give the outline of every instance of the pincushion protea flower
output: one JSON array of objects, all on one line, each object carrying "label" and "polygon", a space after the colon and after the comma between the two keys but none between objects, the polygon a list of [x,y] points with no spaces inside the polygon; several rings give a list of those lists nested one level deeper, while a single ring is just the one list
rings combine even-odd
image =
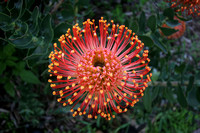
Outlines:
[{"label": "pincushion protea flower", "polygon": [[[66,34],[59,37],[60,47],[54,42],[54,51],[51,52],[49,56],[52,62],[49,67],[50,76],[57,76],[57,80],[49,79],[50,85],[53,89],[53,95],[58,95],[61,97],[56,100],[66,106],[71,105],[71,112],[73,112],[73,116],[82,115],[88,113],[88,118],[95,118],[96,120],[98,114],[103,117],[109,120],[116,116],[111,112],[121,113],[127,111],[127,106],[134,106],[144,94],[143,93],[145,89],[148,85],[147,84],[150,80],[151,74],[147,74],[151,69],[147,66],[150,60],[148,57],[148,50],[142,51],[144,45],[132,31],[123,25],[120,26],[115,24],[111,21],[112,25],[102,18],[99,21],[99,27],[95,25],[95,21],[89,19],[83,23],[83,30],[77,24],[73,26],[72,31],[68,29]],[[110,27],[111,32],[109,35],[109,28]],[[100,35],[98,38],[98,30]]]},{"label": "pincushion protea flower", "polygon": [[[178,20],[179,23],[180,24],[174,27],[171,27],[164,23],[162,26],[162,27],[176,29],[174,30],[178,30],[178,31],[169,36],[167,36],[167,39],[177,39],[181,37],[181,35],[182,37],[185,31],[186,27],[186,26],[185,22],[181,20],[175,16],[174,19],[174,20]],[[162,31],[159,32],[163,35]]]},{"label": "pincushion protea flower", "polygon": [[177,12],[181,11],[182,12],[186,12],[188,16],[189,15],[192,14],[193,16],[195,15],[200,16],[200,0],[168,0],[166,1],[172,3],[171,7],[173,8],[177,8],[176,12],[177,10]]}]

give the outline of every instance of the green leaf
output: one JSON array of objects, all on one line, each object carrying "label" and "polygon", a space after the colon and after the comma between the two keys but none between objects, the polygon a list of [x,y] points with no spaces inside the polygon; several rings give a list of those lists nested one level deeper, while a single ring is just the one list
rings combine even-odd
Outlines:
[{"label": "green leaf", "polygon": [[15,33],[14,31],[13,36],[12,34],[9,38],[10,40],[14,40],[22,38],[26,36],[27,36],[28,30],[28,24],[24,22],[19,21],[21,22],[17,22],[15,23],[15,27],[18,27],[16,28],[15,29]]},{"label": "green leaf", "polygon": [[6,67],[6,63],[4,62],[0,62],[0,75],[5,71]]},{"label": "green leaf", "polygon": [[174,94],[170,85],[167,85],[169,86],[165,88],[164,91],[164,95],[167,100],[171,102],[174,102],[175,100],[173,94]]},{"label": "green leaf", "polygon": [[187,103],[186,98],[183,92],[181,85],[179,85],[177,92],[177,99],[180,105],[185,108],[187,107]]},{"label": "green leaf", "polygon": [[162,42],[158,40],[158,37],[157,37],[153,34],[152,33],[151,37],[154,42],[155,45],[159,48],[165,53],[167,53],[167,50],[165,46]]},{"label": "green leaf", "polygon": [[114,133],[118,133],[120,129],[122,129],[127,127],[131,124],[130,123],[126,123],[122,125],[117,128],[114,132]]},{"label": "green leaf", "polygon": [[137,33],[139,29],[139,26],[137,21],[133,21],[131,24],[131,28],[133,32]]},{"label": "green leaf", "polygon": [[63,19],[66,20],[73,19],[74,17],[74,12],[75,8],[70,4],[67,4],[64,6],[68,8],[64,8],[61,12]]},{"label": "green leaf", "polygon": [[178,66],[176,64],[175,71],[180,74],[184,73],[186,66],[185,62],[184,64],[183,62],[182,64]]},{"label": "green leaf", "polygon": [[9,38],[10,42],[11,43],[15,46],[20,49],[24,49],[31,48],[35,47],[35,45],[32,45],[32,40],[33,42],[32,37],[32,36],[28,34],[25,36],[23,36],[19,38]]},{"label": "green leaf", "polygon": [[9,44],[7,44],[7,45],[3,47],[3,52],[5,55],[6,56],[11,56],[15,51],[15,49],[13,45]]},{"label": "green leaf", "polygon": [[138,36],[140,40],[145,44],[143,45],[149,46],[153,46],[154,44],[153,40],[148,36],[144,35],[140,35]]},{"label": "green leaf", "polygon": [[153,69],[152,73],[152,77],[151,78],[153,82],[157,81],[160,75],[160,71],[156,70],[158,69]]},{"label": "green leaf", "polygon": [[157,23],[156,18],[156,17],[157,16],[153,15],[151,16],[150,16],[147,22],[147,26],[150,28],[152,32],[155,32]]},{"label": "green leaf", "polygon": [[38,44],[38,45],[34,51],[32,52],[29,50],[28,56],[24,59],[28,60],[38,58],[43,56],[41,55],[46,55],[48,53],[48,49],[50,45],[50,43],[53,39],[53,35],[54,36],[52,27],[51,22],[51,17],[52,16],[48,15],[44,17],[41,23],[41,24],[40,28],[42,37],[40,38],[36,38],[35,36],[36,41]]},{"label": "green leaf", "polygon": [[14,85],[12,83],[8,82],[6,82],[6,84],[4,86],[5,89],[8,94],[12,97],[16,96],[15,95]]},{"label": "green leaf", "polygon": [[197,92],[195,87],[192,87],[191,91],[188,93],[187,100],[189,105],[194,107],[198,107],[196,106],[200,105],[197,99],[196,94]]},{"label": "green leaf", "polygon": [[34,73],[28,70],[24,70],[20,72],[20,76],[22,80],[28,83],[39,84],[40,82],[38,78],[36,78],[38,77],[34,75]]},{"label": "green leaf", "polygon": [[159,93],[160,88],[159,87],[155,87],[153,90],[152,97],[152,101],[156,99]]},{"label": "green leaf", "polygon": [[144,102],[143,103],[145,108],[149,113],[152,109],[152,98],[150,93],[150,89],[148,89],[150,88],[146,89],[144,93],[143,100]]},{"label": "green leaf", "polygon": [[9,18],[11,17],[1,12],[0,13],[0,26],[3,22],[3,24],[8,24],[12,22],[11,18]]},{"label": "green leaf", "polygon": [[167,17],[171,20],[173,20],[175,14],[173,9],[172,8],[168,8],[164,10],[163,15]]},{"label": "green leaf", "polygon": [[168,26],[173,28],[174,27],[180,25],[180,22],[179,24],[178,20],[170,20],[166,21],[166,23]]},{"label": "green leaf", "polygon": [[54,36],[55,34],[54,38],[58,38],[59,37],[63,34],[65,34],[68,28],[72,28],[70,27],[72,26],[64,22],[62,23],[61,23],[55,27],[54,32]]},{"label": "green leaf", "polygon": [[196,91],[196,98],[200,104],[200,87],[198,87]]},{"label": "green leaf", "polygon": [[146,19],[145,12],[142,12],[139,19],[139,30],[142,34],[145,30],[146,22]]},{"label": "green leaf", "polygon": [[14,7],[12,9],[11,11],[10,9],[11,13],[11,18],[15,21],[16,21],[22,17],[25,11],[26,7],[26,2],[25,4],[24,0],[20,0],[14,3]]},{"label": "green leaf", "polygon": [[163,27],[159,27],[164,35],[167,36],[169,36],[177,32],[179,30],[177,30],[170,28]]},{"label": "green leaf", "polygon": [[16,62],[11,60],[6,60],[6,62],[5,62],[7,66],[14,67],[12,66],[16,66]]},{"label": "green leaf", "polygon": [[36,6],[33,11],[32,14],[32,18],[33,24],[30,29],[30,31],[31,31],[33,35],[37,35],[39,31],[39,27],[40,29],[39,24],[39,17],[40,15],[39,8]]},{"label": "green leaf", "polygon": [[179,17],[181,16],[176,14],[176,17],[183,21],[187,21],[192,20],[192,17],[188,18]]},{"label": "green leaf", "polygon": [[7,31],[13,28],[14,28],[13,24],[11,24],[12,22],[11,17],[1,12],[0,13],[0,29],[1,29],[5,31]]},{"label": "green leaf", "polygon": [[191,77],[190,75],[189,82],[189,83],[187,87],[186,94],[190,91],[191,91],[194,85],[194,80],[195,78],[193,74]]}]

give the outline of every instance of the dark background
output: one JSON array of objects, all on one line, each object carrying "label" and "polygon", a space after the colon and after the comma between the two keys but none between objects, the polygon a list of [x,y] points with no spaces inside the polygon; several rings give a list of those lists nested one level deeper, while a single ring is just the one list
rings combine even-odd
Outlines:
[{"label": "dark background", "polygon": [[[181,16],[181,13],[176,13],[173,9],[169,8],[170,4],[163,1],[155,0],[74,0],[5,0],[1,0],[0,5],[0,95],[0,133],[7,132],[20,133],[24,132],[31,133],[42,133],[46,132],[63,133],[81,132],[104,133],[102,132],[137,133],[150,132],[154,133],[161,132],[177,133],[200,132],[200,47],[200,17],[194,17],[185,15]],[[126,113],[116,115],[116,118],[109,121],[99,117],[97,120],[93,119],[88,119],[87,116],[81,116],[73,117],[69,107],[64,107],[59,103],[56,102],[56,97],[52,95],[52,91],[48,83],[49,75],[47,71],[49,62],[48,55],[52,49],[53,43],[63,34],[77,22],[81,26],[83,21],[89,18],[98,20],[102,16],[109,21],[113,20],[120,25],[124,24],[135,32],[145,44],[145,49],[149,49],[149,57],[151,61],[149,65],[152,69],[152,81],[146,90],[143,98],[134,107],[129,109]],[[186,23],[186,30],[184,34],[181,38],[173,40],[169,40],[164,36],[160,34],[160,29],[165,34],[170,35],[177,31],[170,29],[164,29],[160,28],[164,22],[173,27],[178,25],[179,23],[173,20],[174,15],[179,15]]]}]

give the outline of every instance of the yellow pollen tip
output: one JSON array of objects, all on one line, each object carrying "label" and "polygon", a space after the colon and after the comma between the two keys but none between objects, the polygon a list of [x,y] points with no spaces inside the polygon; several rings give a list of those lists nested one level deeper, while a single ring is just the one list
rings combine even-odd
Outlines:
[{"label": "yellow pollen tip", "polygon": [[92,97],[92,95],[89,95],[88,98],[91,99]]},{"label": "yellow pollen tip", "polygon": [[56,95],[56,91],[53,91],[52,94],[55,95]]},{"label": "yellow pollen tip", "polygon": [[54,47],[57,47],[57,43],[54,43]]},{"label": "yellow pollen tip", "polygon": [[110,83],[108,81],[107,86],[110,86]]},{"label": "yellow pollen tip", "polygon": [[68,99],[68,102],[71,102],[71,99]]},{"label": "yellow pollen tip", "polygon": [[100,90],[100,93],[103,94],[103,90]]},{"label": "yellow pollen tip", "polygon": [[84,86],[81,86],[81,90],[84,89]]},{"label": "yellow pollen tip", "polygon": [[77,92],[76,92],[72,95],[75,96],[77,95]]},{"label": "yellow pollen tip", "polygon": [[72,86],[73,88],[75,85],[75,83],[73,83]]},{"label": "yellow pollen tip", "polygon": [[71,76],[68,76],[68,80],[71,79]]},{"label": "yellow pollen tip", "polygon": [[58,74],[57,79],[61,79],[62,77],[63,76],[59,75]]},{"label": "yellow pollen tip", "polygon": [[51,84],[50,87],[55,87],[57,85],[55,84]]},{"label": "yellow pollen tip", "polygon": [[93,86],[91,85],[89,85],[89,89],[92,89]]},{"label": "yellow pollen tip", "polygon": [[63,106],[66,106],[66,103],[63,103]]},{"label": "yellow pollen tip", "polygon": [[66,86],[65,88],[66,90],[69,89],[69,86]]},{"label": "yellow pollen tip", "polygon": [[58,98],[57,100],[59,103],[62,99],[63,98]]},{"label": "yellow pollen tip", "polygon": [[50,79],[48,79],[48,82],[51,83],[53,81]]},{"label": "yellow pollen tip", "polygon": [[92,104],[92,108],[95,108],[95,104]]},{"label": "yellow pollen tip", "polygon": [[73,50],[71,50],[72,55],[74,53],[76,52]]},{"label": "yellow pollen tip", "polygon": [[124,86],[126,84],[123,82],[121,82],[121,86]]},{"label": "yellow pollen tip", "polygon": [[122,78],[125,80],[128,78],[125,76]]}]

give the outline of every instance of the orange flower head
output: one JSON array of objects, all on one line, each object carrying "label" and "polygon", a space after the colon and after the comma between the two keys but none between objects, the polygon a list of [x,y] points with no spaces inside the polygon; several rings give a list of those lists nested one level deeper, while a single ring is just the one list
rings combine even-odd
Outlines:
[{"label": "orange flower head", "polygon": [[174,8],[178,9],[175,11],[179,12],[182,11],[180,12],[184,12],[188,15],[192,15],[191,14],[194,16],[200,16],[200,0],[168,0],[166,1],[172,3],[171,7]]},{"label": "orange flower head", "polygon": [[[185,31],[186,27],[186,26],[185,22],[181,20],[175,16],[174,18],[176,21],[177,19],[179,23],[180,24],[174,27],[173,28],[164,23],[162,26],[162,27],[176,29],[174,30],[178,30],[178,31],[169,36],[167,36],[167,39],[177,39],[181,37],[181,35],[182,37]],[[162,31],[159,32],[163,35],[164,35],[162,32]]]},{"label": "orange flower head", "polygon": [[110,24],[102,17],[99,21],[99,26],[95,26],[95,21],[89,19],[83,23],[83,30],[76,24],[73,26],[72,31],[68,29],[66,34],[61,36],[58,40],[61,45],[54,44],[54,50],[50,53],[49,57],[51,61],[49,68],[50,77],[55,76],[56,78],[49,79],[50,85],[54,91],[53,90],[53,95],[60,95],[57,101],[63,104],[63,106],[71,106],[71,112],[73,112],[73,116],[88,114],[88,118],[97,118],[98,115],[107,119],[115,118],[114,112],[119,113],[126,112],[128,106],[134,106],[144,94],[143,92],[148,85],[147,83],[152,80],[150,79],[153,74],[148,74],[151,69],[147,64],[151,61],[148,57],[148,50],[143,50],[144,45],[132,31],[123,25],[114,24],[113,19]]}]

